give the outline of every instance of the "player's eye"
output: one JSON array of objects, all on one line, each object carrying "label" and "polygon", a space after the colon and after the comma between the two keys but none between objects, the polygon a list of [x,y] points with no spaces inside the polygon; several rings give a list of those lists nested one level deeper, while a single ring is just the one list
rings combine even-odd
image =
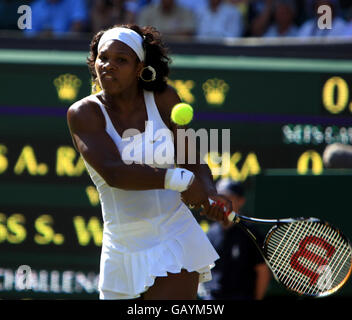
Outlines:
[{"label": "player's eye", "polygon": [[117,62],[122,63],[126,62],[127,60],[126,59],[122,57],[118,57],[116,60]]},{"label": "player's eye", "polygon": [[101,55],[97,58],[101,61],[106,61],[107,59],[108,58],[104,55]]}]

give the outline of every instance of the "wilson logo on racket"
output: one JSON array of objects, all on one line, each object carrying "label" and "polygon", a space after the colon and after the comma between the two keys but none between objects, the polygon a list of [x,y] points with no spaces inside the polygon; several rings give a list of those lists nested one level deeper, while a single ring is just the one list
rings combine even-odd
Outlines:
[{"label": "wilson logo on racket", "polygon": [[[273,274],[275,279],[288,289],[300,295],[315,297],[320,297],[329,295],[337,291],[346,283],[352,272],[352,248],[348,239],[337,229],[326,222],[314,217],[306,218],[262,219],[240,215],[235,212],[231,212],[228,216],[228,219],[236,224],[244,230],[254,242]],[[258,223],[272,226],[266,235],[263,243],[249,230],[248,223]],[[212,204],[214,200],[209,199],[209,203]]]},{"label": "wilson logo on racket", "polygon": [[[298,251],[292,255],[290,262],[291,267],[302,274],[310,278],[311,285],[315,285],[320,276],[323,274],[321,266],[328,266],[329,258],[335,253],[335,248],[331,245],[325,240],[321,238],[314,236],[307,236],[300,242]],[[302,257],[310,262],[305,266],[298,258]],[[323,253],[321,250],[313,249],[310,250],[306,248],[310,245],[313,245],[315,248],[319,247],[323,249]],[[316,272],[308,267],[311,266],[319,272]],[[326,258],[320,255],[326,252]],[[316,254],[319,252],[321,254]]]}]

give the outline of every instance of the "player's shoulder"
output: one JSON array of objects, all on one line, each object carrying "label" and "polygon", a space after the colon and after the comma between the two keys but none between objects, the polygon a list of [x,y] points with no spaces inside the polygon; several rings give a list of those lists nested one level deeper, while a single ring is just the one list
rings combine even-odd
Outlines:
[{"label": "player's shoulder", "polygon": [[67,120],[70,126],[75,125],[80,125],[89,123],[91,126],[95,123],[103,121],[103,116],[99,109],[100,109],[97,101],[94,95],[90,95],[79,100],[74,103],[68,108],[67,113]]},{"label": "player's shoulder", "polygon": [[95,98],[94,99],[94,95],[89,95],[91,96],[87,96],[73,103],[68,109],[68,113],[72,113],[75,114],[85,112],[87,113],[88,112],[96,110],[96,107],[98,104]]},{"label": "player's shoulder", "polygon": [[168,85],[163,91],[154,93],[154,96],[157,107],[160,114],[165,123],[169,123],[171,126],[170,118],[171,112],[174,105],[180,102],[180,99],[177,93],[177,92],[172,86]]},{"label": "player's shoulder", "polygon": [[159,92],[159,91],[154,93],[155,99],[168,105],[174,103],[180,102],[179,101],[180,99],[178,95],[176,89],[169,85],[168,84],[164,90]]},{"label": "player's shoulder", "polygon": [[156,103],[159,108],[159,110],[167,113],[170,114],[172,109],[174,105],[180,102],[181,102],[176,90],[171,86],[169,84],[164,91],[160,92],[155,92],[154,95]]}]

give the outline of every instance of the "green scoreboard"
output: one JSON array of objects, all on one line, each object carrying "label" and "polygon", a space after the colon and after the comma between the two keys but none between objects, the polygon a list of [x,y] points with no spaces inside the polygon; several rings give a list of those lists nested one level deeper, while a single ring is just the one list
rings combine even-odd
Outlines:
[{"label": "green scoreboard", "polygon": [[[85,62],[88,52],[31,51],[27,50],[0,50],[0,57],[0,298],[96,298],[103,224],[101,218],[99,197],[86,171],[82,160],[73,147],[66,122],[66,111],[70,104],[91,93],[91,80]],[[322,152],[327,145],[336,142],[352,144],[352,62],[345,61],[267,58],[192,56],[174,55],[169,83],[177,90],[182,100],[193,105],[195,110],[195,118],[192,126],[196,129],[231,129],[231,141],[229,153],[209,152],[207,160],[215,179],[226,177],[242,181],[264,175],[267,169],[290,169],[297,176],[319,176],[325,174],[322,161]],[[205,228],[207,222],[199,221]]]}]

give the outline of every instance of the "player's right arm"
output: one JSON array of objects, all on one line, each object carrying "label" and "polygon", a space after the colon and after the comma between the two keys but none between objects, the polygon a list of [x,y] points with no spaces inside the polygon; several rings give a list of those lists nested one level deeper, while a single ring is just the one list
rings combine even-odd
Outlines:
[{"label": "player's right arm", "polygon": [[75,103],[68,109],[67,116],[67,120],[68,124],[75,148],[83,157],[87,163],[93,167],[106,182],[109,186],[129,190],[163,189],[166,171],[165,169],[155,169],[148,166],[144,166],[136,164],[128,164],[124,163],[118,150],[114,142],[105,129],[105,119],[98,105],[94,102],[89,100],[89,98],[85,98]]}]

